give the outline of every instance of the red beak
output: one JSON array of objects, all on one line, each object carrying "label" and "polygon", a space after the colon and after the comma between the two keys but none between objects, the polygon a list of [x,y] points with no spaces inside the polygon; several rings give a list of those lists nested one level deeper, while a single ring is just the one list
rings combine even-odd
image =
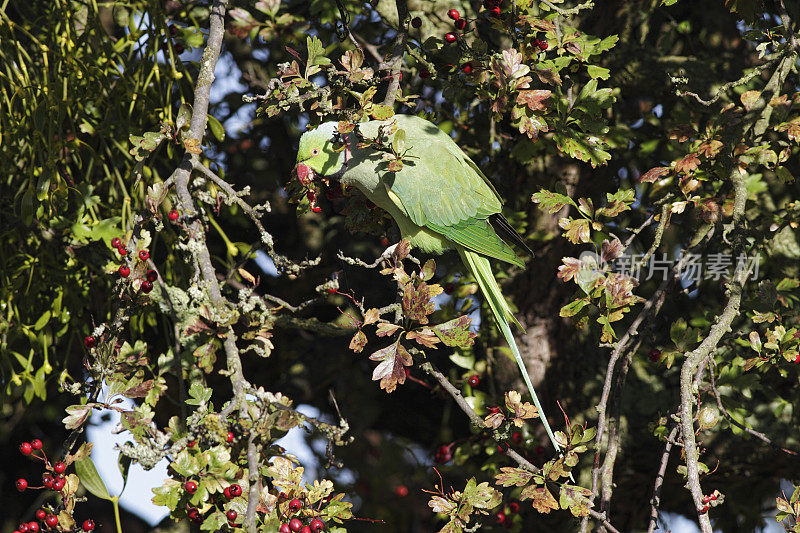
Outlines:
[{"label": "red beak", "polygon": [[314,171],[308,166],[301,163],[296,166],[296,170],[299,181],[305,186],[307,186],[313,181],[314,177]]}]

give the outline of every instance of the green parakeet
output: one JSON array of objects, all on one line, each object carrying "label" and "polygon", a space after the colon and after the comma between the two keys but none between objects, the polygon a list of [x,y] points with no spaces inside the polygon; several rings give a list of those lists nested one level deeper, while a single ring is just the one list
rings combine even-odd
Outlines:
[{"label": "green parakeet", "polygon": [[[503,335],[509,344],[547,432],[556,450],[560,451],[539,402],[511,331],[510,322],[520,325],[512,313],[493,274],[489,259],[496,259],[524,267],[523,263],[504,239],[528,249],[521,238],[501,214],[502,203],[497,192],[478,167],[449,136],[432,123],[419,117],[396,115],[389,120],[358,123],[356,132],[341,135],[336,132],[337,122],[328,122],[303,134],[300,140],[296,170],[299,180],[306,186],[317,176],[337,177],[344,186],[355,186],[371,201],[390,214],[398,225],[402,235],[414,247],[428,253],[441,254],[448,250],[457,251],[466,267],[474,276]],[[402,168],[395,172],[389,171],[389,163],[402,153]]]}]

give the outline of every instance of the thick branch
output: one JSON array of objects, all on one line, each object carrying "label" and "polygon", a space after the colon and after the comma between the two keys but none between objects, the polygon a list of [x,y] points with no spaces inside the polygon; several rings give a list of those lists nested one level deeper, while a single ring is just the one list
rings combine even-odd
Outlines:
[{"label": "thick branch", "polygon": [[396,0],[396,4],[398,13],[398,27],[399,37],[395,45],[394,51],[389,63],[390,73],[390,78],[383,104],[387,106],[393,107],[400,84],[402,74],[401,70],[403,57],[407,40],[408,8],[406,0]]}]

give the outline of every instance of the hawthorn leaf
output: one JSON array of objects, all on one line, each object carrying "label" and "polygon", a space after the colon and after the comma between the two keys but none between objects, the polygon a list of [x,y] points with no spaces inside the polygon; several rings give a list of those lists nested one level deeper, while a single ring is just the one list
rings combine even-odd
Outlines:
[{"label": "hawthorn leaf", "polygon": [[446,346],[465,348],[474,345],[474,340],[477,335],[469,330],[472,320],[469,316],[463,315],[444,323],[436,325],[431,328],[433,332]]},{"label": "hawthorn leaf", "polygon": [[495,479],[498,485],[505,487],[515,486],[520,487],[527,485],[535,475],[531,472],[522,468],[508,467],[500,467],[501,472],[495,475]]},{"label": "hawthorn leaf", "polygon": [[384,348],[373,353],[369,358],[374,361],[380,361],[379,365],[373,370],[372,380],[380,380],[380,387],[388,393],[394,392],[398,384],[402,385],[405,381],[406,377],[405,367],[413,365],[413,360],[411,356],[401,343],[399,338],[394,343]]},{"label": "hawthorn leaf", "polygon": [[552,494],[546,486],[542,486],[530,485],[521,491],[520,498],[522,500],[530,499],[531,501],[532,507],[542,514],[547,514],[552,510],[558,510],[559,505]]}]

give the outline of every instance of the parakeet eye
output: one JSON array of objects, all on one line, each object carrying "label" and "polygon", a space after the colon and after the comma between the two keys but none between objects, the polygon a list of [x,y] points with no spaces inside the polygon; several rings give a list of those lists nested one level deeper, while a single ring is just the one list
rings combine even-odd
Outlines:
[{"label": "parakeet eye", "polygon": [[312,155],[316,156],[317,155],[320,153],[320,150],[315,148],[316,149],[312,149]]}]

